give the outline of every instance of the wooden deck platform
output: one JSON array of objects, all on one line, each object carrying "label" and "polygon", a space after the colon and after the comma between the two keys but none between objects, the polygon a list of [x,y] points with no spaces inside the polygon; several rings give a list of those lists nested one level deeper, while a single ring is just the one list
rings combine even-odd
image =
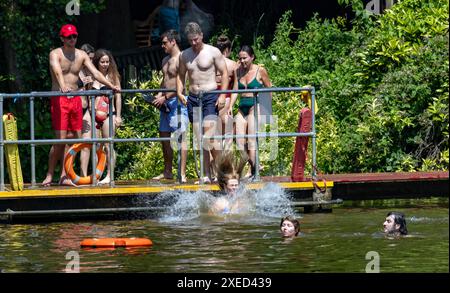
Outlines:
[{"label": "wooden deck platform", "polygon": [[[57,215],[65,217],[72,214],[84,215],[115,214],[126,212],[143,212],[158,208],[161,203],[153,201],[157,195],[165,191],[176,190],[194,191],[201,190],[213,192],[219,191],[219,187],[215,184],[204,185],[184,184],[177,184],[173,180],[151,181],[138,181],[116,182],[116,186],[112,188],[108,186],[96,187],[91,186],[75,187],[58,186],[44,187],[37,186],[33,188],[27,184],[24,191],[0,191],[0,220],[11,219],[12,216],[17,217],[43,215]],[[398,198],[449,197],[449,172],[416,172],[414,173],[372,173],[350,174],[319,175],[317,183],[322,190],[325,186],[332,191],[332,199],[354,200]],[[290,177],[270,177],[262,177],[262,182],[246,184],[249,189],[259,189],[269,182],[277,183],[293,196],[293,200],[311,200],[314,186],[310,178],[306,178],[304,182],[291,182]]]}]

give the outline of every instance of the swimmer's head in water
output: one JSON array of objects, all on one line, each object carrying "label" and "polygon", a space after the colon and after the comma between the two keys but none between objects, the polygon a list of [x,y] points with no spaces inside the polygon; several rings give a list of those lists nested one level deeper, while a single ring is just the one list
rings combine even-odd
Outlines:
[{"label": "swimmer's head in water", "polygon": [[233,152],[229,151],[222,153],[217,160],[216,166],[217,170],[217,175],[218,183],[222,191],[229,193],[234,193],[238,188],[239,183],[242,173],[244,167],[247,161],[247,157],[241,159],[237,158]]},{"label": "swimmer's head in water", "polygon": [[383,225],[384,232],[388,234],[407,235],[408,233],[406,226],[406,222],[404,214],[399,212],[389,212],[387,215]]},{"label": "swimmer's head in water", "polygon": [[235,179],[233,178],[228,180],[226,185],[225,186],[225,190],[228,194],[232,194],[232,195],[236,194],[237,191],[239,187],[239,183],[238,179]]},{"label": "swimmer's head in water", "polygon": [[283,237],[292,237],[297,236],[300,230],[300,226],[299,221],[294,218],[290,216],[288,216],[281,219],[280,228],[281,234],[282,232]]}]

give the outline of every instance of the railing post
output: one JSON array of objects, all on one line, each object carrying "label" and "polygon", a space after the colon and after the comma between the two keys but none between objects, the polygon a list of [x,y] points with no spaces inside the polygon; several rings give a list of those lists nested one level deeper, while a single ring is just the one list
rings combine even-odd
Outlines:
[{"label": "railing post", "polygon": [[[199,96],[199,117],[199,126],[200,146],[200,152],[199,157],[200,155],[200,178],[199,180],[200,184],[204,184],[203,177],[204,179],[204,166],[203,143],[203,116],[202,105],[203,95],[203,91],[200,91]],[[194,121],[192,122],[195,122],[195,118]]]},{"label": "railing post", "polygon": [[[183,135],[180,131],[180,134],[177,140],[178,151],[177,154],[177,175],[178,183],[182,184],[181,171],[181,161],[182,143]],[[182,126],[181,121],[182,117],[181,116],[181,110],[178,96],[176,94],[177,104],[177,124],[178,130],[180,130]]]},{"label": "railing post", "polygon": [[[97,132],[95,124],[95,104],[96,96],[92,95],[91,96],[87,96],[86,99],[89,100],[90,98],[91,112],[91,139],[95,139],[96,137],[96,132]],[[96,143],[91,141],[92,145],[91,152],[92,175],[92,185],[95,186],[97,185],[96,173],[97,159],[96,153],[97,145]]]},{"label": "railing post", "polygon": [[259,141],[258,137],[259,127],[258,123],[259,121],[259,115],[258,94],[256,91],[253,98],[254,100],[254,115],[255,123],[254,121],[255,129],[255,136],[256,134],[255,143],[255,156],[254,169],[255,167],[254,181],[260,181],[259,170]]},{"label": "railing post", "polygon": [[[36,166],[35,161],[36,163],[35,152],[36,144],[32,143],[30,147],[31,147],[31,187],[36,187]],[[31,96],[29,101],[30,107],[29,111],[30,115],[30,138],[33,142],[35,139],[35,135],[34,106],[34,96]],[[35,93],[36,92],[32,92],[31,94]]]},{"label": "railing post", "polygon": [[110,173],[110,187],[114,187],[114,167],[112,161],[113,163],[114,153],[114,141],[113,137],[114,127],[113,107],[114,99],[113,100],[114,95],[111,91],[108,96],[109,98],[109,114],[110,112],[109,119],[109,136],[110,140],[109,145],[109,156],[108,161]]},{"label": "railing post", "polygon": [[316,172],[316,139],[315,120],[315,87],[311,87],[311,94],[312,98],[311,102],[312,122],[312,166],[313,164],[312,172],[312,176],[313,180],[315,180],[317,175]]},{"label": "railing post", "polygon": [[0,94],[0,116],[2,120],[0,130],[0,191],[4,191],[5,190],[4,177],[4,166],[5,168],[4,159],[4,145],[3,126],[3,96],[4,95]]}]

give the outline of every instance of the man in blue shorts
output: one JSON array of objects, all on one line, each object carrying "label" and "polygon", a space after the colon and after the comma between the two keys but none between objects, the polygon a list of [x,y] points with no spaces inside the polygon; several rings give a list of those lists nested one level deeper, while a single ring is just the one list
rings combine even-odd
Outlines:
[{"label": "man in blue shorts", "polygon": [[[188,124],[187,109],[183,103],[179,103],[175,92],[160,93],[157,94],[152,102],[153,105],[160,109],[160,137],[169,137],[175,132],[178,136],[185,133]],[[180,49],[178,43],[180,39],[178,32],[172,29],[164,32],[161,36],[162,47],[168,55],[162,60],[162,69],[163,75],[162,88],[171,89],[175,89],[177,86]],[[164,179],[173,179],[172,173],[173,151],[169,141],[162,141],[164,164],[164,169],[163,174],[153,178],[157,180]],[[181,182],[186,183],[186,168],[187,148],[184,135],[182,135],[181,154]],[[177,114],[180,109],[180,116]]]},{"label": "man in blue shorts", "polygon": [[[199,123],[201,123],[203,128],[203,135],[208,136],[221,134],[221,124],[218,119],[218,111],[225,107],[225,94],[218,95],[214,94],[203,95],[202,100],[202,117],[200,117],[200,105],[199,94],[202,92],[217,90],[216,73],[221,75],[221,90],[226,90],[228,87],[228,74],[225,59],[218,48],[203,43],[203,34],[199,25],[195,22],[191,22],[186,25],[185,31],[190,47],[180,54],[179,69],[179,77],[181,82],[177,84],[177,95],[182,102],[187,105],[190,123],[193,123],[194,133],[199,133]],[[211,182],[211,176],[210,169],[211,165],[209,152],[211,152],[214,160],[220,152],[220,145],[217,140],[205,140],[203,145],[204,171],[205,177],[200,178],[200,183]],[[187,101],[183,93],[186,77],[186,72],[189,79],[189,95]]]}]

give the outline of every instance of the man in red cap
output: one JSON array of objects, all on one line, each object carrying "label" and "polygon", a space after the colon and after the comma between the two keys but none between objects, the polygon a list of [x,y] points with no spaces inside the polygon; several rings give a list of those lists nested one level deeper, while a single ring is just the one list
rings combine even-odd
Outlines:
[{"label": "man in red cap", "polygon": [[[60,32],[60,36],[63,46],[51,51],[49,57],[50,69],[52,81],[52,91],[60,91],[64,93],[78,90],[78,80],[80,71],[84,66],[91,72],[96,80],[116,91],[120,91],[120,88],[109,82],[95,67],[92,63],[88,55],[82,50],[76,49],[75,45],[77,41],[78,33],[76,27],[71,24],[66,24],[61,27]],[[80,96],[59,96],[51,98],[51,107],[52,125],[57,139],[66,139],[68,132],[72,132],[75,138],[81,137],[82,123],[82,104]],[[49,153],[48,171],[45,179],[42,184],[44,186],[50,186],[55,168],[58,161],[64,162],[64,144],[54,144]],[[66,176],[63,166],[59,183],[62,185],[74,185],[70,179]]]}]

